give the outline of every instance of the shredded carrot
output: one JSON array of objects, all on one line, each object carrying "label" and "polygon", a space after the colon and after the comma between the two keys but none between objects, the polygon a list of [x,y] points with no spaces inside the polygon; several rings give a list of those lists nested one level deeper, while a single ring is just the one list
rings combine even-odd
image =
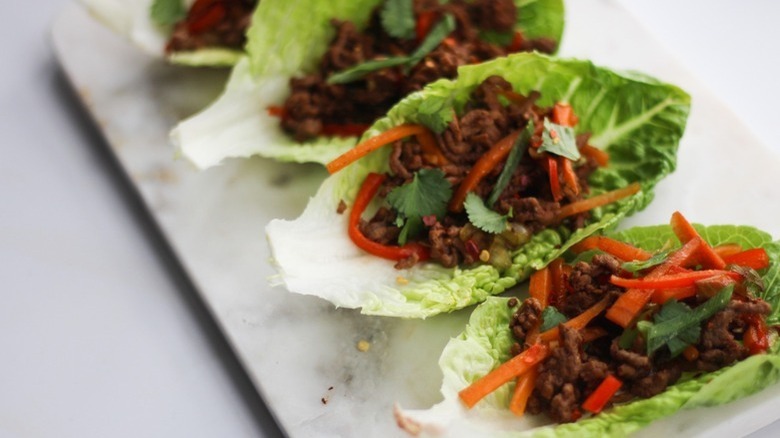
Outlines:
[{"label": "shredded carrot", "polygon": [[421,125],[407,124],[403,124],[390,129],[357,145],[332,161],[326,165],[328,172],[332,174],[337,172],[357,160],[363,157],[369,153],[383,146],[406,137],[419,134],[427,131],[427,128]]},{"label": "shredded carrot", "polygon": [[599,249],[624,261],[633,261],[637,260],[642,261],[648,260],[653,255],[642,249],[626,243],[604,236],[590,236],[572,247],[572,252],[579,253],[594,249]]},{"label": "shredded carrot", "polygon": [[693,286],[695,282],[717,276],[727,276],[737,280],[741,278],[740,274],[732,271],[716,270],[703,270],[699,271],[693,271],[676,274],[661,276],[653,278],[625,278],[612,275],[609,281],[615,285],[627,288],[648,289],[672,289]]},{"label": "shredded carrot", "polygon": [[534,367],[528,372],[518,377],[513,395],[510,401],[509,408],[511,412],[517,416],[521,416],[524,414],[529,397],[533,391],[536,379],[538,375],[538,367]]},{"label": "shredded carrot", "polygon": [[561,163],[563,173],[564,181],[569,188],[573,191],[574,195],[578,195],[580,191],[580,187],[578,181],[577,176],[573,168],[572,161],[565,157],[560,157],[559,159]]},{"label": "shredded carrot", "polygon": [[530,276],[529,295],[533,298],[537,299],[543,309],[547,307],[550,302],[550,298],[553,286],[551,272],[548,266],[540,270],[535,272]]},{"label": "shredded carrot", "polygon": [[[609,304],[609,297],[606,297],[577,316],[563,323],[564,326],[575,329],[582,329],[593,319],[606,309]],[[540,334],[538,339],[542,342],[548,343],[558,339],[559,337],[559,327],[555,327]]]},{"label": "shredded carrot", "polygon": [[609,155],[607,152],[587,144],[580,148],[581,154],[587,157],[591,158],[601,167],[606,167],[609,163]]},{"label": "shredded carrot", "polygon": [[717,254],[722,257],[726,257],[743,251],[742,246],[738,244],[724,244],[713,247],[713,251]]},{"label": "shredded carrot", "polygon": [[637,193],[642,189],[640,183],[633,183],[626,187],[605,193],[569,204],[562,207],[558,214],[558,220],[587,211],[602,206],[612,203]]},{"label": "shredded carrot", "polygon": [[417,140],[420,144],[422,149],[424,159],[435,166],[442,166],[450,164],[450,160],[445,157],[439,147],[435,138],[431,132],[427,129],[423,132],[416,135]]},{"label": "shredded carrot", "polygon": [[563,194],[561,190],[559,175],[558,170],[558,164],[557,160],[553,157],[548,156],[545,160],[546,164],[546,169],[548,173],[551,192],[554,200],[559,201],[563,198]]},{"label": "shredded carrot", "polygon": [[499,162],[507,157],[521,132],[517,131],[510,134],[500,140],[487,151],[474,165],[466,177],[461,183],[449,203],[449,210],[453,212],[458,212],[462,211],[464,202],[468,193],[474,190],[481,180],[497,166]]},{"label": "shredded carrot", "polygon": [[514,378],[528,372],[532,369],[548,355],[549,350],[545,345],[539,344],[535,344],[528,349],[499,366],[486,375],[459,392],[459,396],[463,403],[470,409],[483,398]]},{"label": "shredded carrot", "polygon": [[[702,238],[691,224],[680,212],[677,211],[672,214],[670,224],[675,234],[683,244],[694,238]],[[702,239],[702,245],[699,250],[699,260],[705,268],[716,269],[724,269],[726,264],[723,260],[712,248],[707,242]]]},{"label": "shredded carrot", "polygon": [[281,106],[269,106],[268,108],[267,106],[267,111],[270,116],[276,117],[285,118],[287,114],[286,111],[285,107]]},{"label": "shredded carrot", "polygon": [[558,258],[550,262],[549,266],[551,282],[551,289],[550,294],[548,297],[548,305],[553,305],[557,306],[561,304],[565,297],[566,287],[565,288],[566,278],[564,270],[564,261],[562,258]]},{"label": "shredded carrot", "polygon": [[552,121],[557,124],[569,127],[573,127],[577,125],[579,120],[577,116],[574,113],[573,109],[570,104],[558,102],[554,106],[552,110]]},{"label": "shredded carrot", "polygon": [[[653,295],[654,291],[651,289],[630,289],[619,297],[606,314],[606,318],[624,328],[628,327],[641,311]],[[682,266],[689,262],[695,255],[702,243],[701,239],[697,238],[690,241],[681,248],[669,256],[666,261],[651,271],[645,278],[650,279],[667,275],[673,268]]]},{"label": "shredded carrot", "polygon": [[600,327],[592,327],[590,328],[586,328],[581,330],[581,334],[582,342],[585,343],[592,342],[592,341],[608,334],[606,330]]}]

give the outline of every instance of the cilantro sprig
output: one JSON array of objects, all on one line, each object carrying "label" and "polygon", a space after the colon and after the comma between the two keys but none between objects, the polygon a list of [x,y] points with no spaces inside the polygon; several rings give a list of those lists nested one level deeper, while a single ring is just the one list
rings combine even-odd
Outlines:
[{"label": "cilantro sprig", "polygon": [[733,284],[724,288],[716,295],[697,307],[693,309],[686,305],[675,300],[668,301],[654,317],[654,322],[642,321],[637,324],[638,329],[645,334],[647,353],[649,355],[666,345],[673,357],[679,355],[687,346],[697,342],[701,332],[701,324],[720,310],[727,306],[733,293]]},{"label": "cilantro sprig", "polygon": [[634,273],[659,265],[665,261],[668,257],[672,250],[667,250],[656,253],[648,259],[643,261],[637,261],[625,262],[621,264],[621,269],[630,272]]},{"label": "cilantro sprig", "polygon": [[569,319],[554,306],[547,306],[542,312],[541,316],[542,318],[542,322],[539,329],[540,332],[544,332],[557,326],[562,323],[566,322]]},{"label": "cilantro sprig", "polygon": [[416,24],[415,20],[412,0],[386,0],[381,11],[380,15],[382,26],[387,33],[395,38],[407,40],[415,37],[415,28]]},{"label": "cilantro sprig", "polygon": [[518,138],[513,145],[506,162],[488,199],[487,205],[493,206],[509,183],[516,169],[529,146],[531,137],[535,129],[533,121],[531,120]]},{"label": "cilantro sprig", "polygon": [[541,152],[546,152],[567,158],[575,161],[579,160],[581,156],[576,144],[576,137],[573,128],[560,125],[552,122],[545,118],[544,121],[544,129],[542,135],[542,143],[538,150]]},{"label": "cilantro sprig", "polygon": [[468,193],[464,205],[467,214],[470,222],[479,229],[492,234],[498,234],[504,232],[508,226],[508,219],[510,215],[502,215],[486,207],[484,203],[480,197],[473,193]]},{"label": "cilantro sprig", "polygon": [[423,223],[422,218],[431,215],[441,218],[446,214],[447,205],[452,195],[452,188],[443,171],[439,169],[422,169],[415,173],[412,181],[393,189],[387,196],[387,201],[398,213],[398,220],[397,225],[403,227],[399,236],[399,244],[404,245],[410,236],[412,237],[421,231]]}]

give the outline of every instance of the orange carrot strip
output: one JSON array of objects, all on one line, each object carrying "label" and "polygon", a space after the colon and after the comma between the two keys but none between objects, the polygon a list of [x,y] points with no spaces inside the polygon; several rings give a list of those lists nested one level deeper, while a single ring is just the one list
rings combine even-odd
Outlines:
[{"label": "orange carrot strip", "polygon": [[612,284],[626,288],[649,289],[671,289],[689,286],[693,286],[697,281],[721,275],[730,277],[736,280],[741,278],[740,274],[732,271],[716,270],[703,270],[701,271],[693,271],[676,274],[661,276],[652,279],[646,278],[625,278],[612,275],[610,281]]},{"label": "orange carrot strip", "polygon": [[[673,213],[670,224],[675,234],[683,244],[696,237],[702,238],[699,234],[686,218],[677,211]],[[699,251],[700,260],[704,267],[712,269],[724,269],[726,264],[720,256],[714,252],[711,246],[702,239],[702,245]]]},{"label": "orange carrot strip", "polygon": [[510,134],[500,140],[487,151],[474,165],[466,177],[461,183],[449,203],[449,210],[453,212],[458,212],[462,211],[464,202],[468,193],[472,191],[486,175],[492,171],[502,160],[506,158],[521,132],[517,131]]},{"label": "orange carrot strip", "polygon": [[593,159],[598,165],[602,167],[606,167],[609,163],[609,155],[607,152],[587,144],[580,148],[581,154],[585,156]]},{"label": "orange carrot strip", "polygon": [[563,173],[564,181],[572,190],[575,195],[579,194],[580,190],[578,179],[574,171],[572,163],[570,159],[563,157],[558,158],[561,162]]},{"label": "orange carrot strip", "polygon": [[554,200],[559,201],[563,198],[563,194],[561,190],[559,175],[558,170],[558,163],[554,157],[547,156],[545,160],[546,165],[546,169],[548,173],[551,192]]},{"label": "orange carrot strip", "polygon": [[643,261],[647,260],[653,255],[642,249],[626,243],[604,236],[591,236],[578,243],[571,248],[574,253],[579,253],[594,249],[599,249],[624,261],[632,261],[636,260]]},{"label": "orange carrot strip", "polygon": [[427,131],[426,127],[421,125],[407,124],[403,124],[392,128],[384,132],[361,143],[330,162],[326,166],[328,172],[332,174],[337,172],[357,160],[363,157],[369,153],[383,146],[406,137],[420,134]]},{"label": "orange carrot strip", "polygon": [[439,147],[434,136],[427,128],[424,132],[416,135],[417,140],[420,144],[422,149],[423,155],[426,161],[437,166],[442,166],[450,164],[450,160],[445,157]]},{"label": "orange carrot strip", "polygon": [[554,106],[552,110],[552,122],[563,126],[572,127],[576,126],[579,120],[577,116],[574,113],[573,109],[570,104],[566,103],[562,103],[558,102]]},{"label": "orange carrot strip", "polygon": [[754,248],[723,257],[724,262],[728,264],[733,264],[751,268],[757,270],[765,269],[769,266],[770,262],[768,255],[765,249],[761,248]]},{"label": "orange carrot strip", "polygon": [[[619,297],[606,314],[606,318],[624,328],[628,327],[645,306],[655,292],[651,289],[630,289]],[[666,275],[672,268],[682,266],[689,262],[697,252],[703,242],[699,237],[691,240],[681,248],[670,255],[665,262],[653,269],[645,278],[650,279]]]},{"label": "orange carrot strip", "polygon": [[640,183],[633,183],[628,186],[623,188],[608,192],[563,206],[558,214],[558,219],[561,219],[612,203],[637,193],[642,189]]},{"label": "orange carrot strip", "polygon": [[[564,326],[575,329],[582,329],[593,319],[606,309],[609,303],[609,298],[606,297],[577,316],[563,323]],[[559,327],[555,327],[540,334],[539,339],[540,341],[549,343],[559,338]]]},{"label": "orange carrot strip", "polygon": [[489,373],[459,392],[459,396],[462,401],[468,408],[472,407],[483,398],[514,378],[528,372],[532,369],[548,355],[549,349],[545,346],[541,344],[535,344],[528,349],[496,368]]},{"label": "orange carrot strip", "polygon": [[582,342],[585,343],[592,342],[592,341],[608,334],[606,330],[600,327],[592,327],[590,328],[586,328],[581,330],[581,334]]},{"label": "orange carrot strip", "polygon": [[724,257],[738,253],[743,251],[742,245],[737,244],[724,244],[713,247],[713,251],[720,256]]},{"label": "orange carrot strip", "polygon": [[542,309],[546,308],[549,304],[553,285],[552,284],[552,278],[550,268],[546,267],[541,270],[535,272],[531,275],[529,287],[529,295],[533,298],[537,299],[541,305]]},{"label": "orange carrot strip", "polygon": [[524,414],[527,403],[534,388],[536,379],[538,375],[538,367],[535,367],[528,372],[518,377],[514,392],[509,405],[510,411],[517,416],[521,416]]}]

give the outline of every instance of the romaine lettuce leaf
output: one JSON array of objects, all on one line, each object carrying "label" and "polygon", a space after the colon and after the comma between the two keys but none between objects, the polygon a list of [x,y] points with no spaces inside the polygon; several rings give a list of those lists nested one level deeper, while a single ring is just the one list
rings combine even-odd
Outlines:
[{"label": "romaine lettuce leaf", "polygon": [[[151,16],[151,10],[154,0],[81,0],[91,14],[97,19],[118,34],[128,39],[150,55],[157,57],[165,56],[165,46],[169,37],[170,28],[155,24]],[[233,66],[240,58],[243,52],[236,50],[220,48],[208,48],[189,52],[176,52],[166,57],[169,61],[176,64],[195,66]],[[179,0],[188,8],[195,0]]]},{"label": "romaine lettuce leaf", "polygon": [[[513,384],[505,385],[468,412],[457,399],[457,392],[509,359],[509,348],[513,342],[508,323],[513,311],[507,304],[507,298],[492,297],[475,309],[464,332],[449,342],[443,351],[439,363],[444,375],[441,391],[445,400],[428,411],[398,411],[397,415],[426,431],[468,430],[473,433],[500,432],[502,436],[560,437],[573,436],[624,436],[636,431],[661,418],[672,415],[682,409],[720,405],[748,396],[780,380],[780,342],[776,342],[769,354],[753,356],[732,366],[675,384],[657,396],[617,406],[598,415],[574,423],[555,426],[543,425],[540,418],[516,419],[507,409]],[[766,285],[765,298],[777,297],[780,292],[780,284],[777,280],[780,246],[766,233],[749,226],[716,226],[704,227],[696,225],[699,232],[710,244],[739,243],[745,248],[764,247],[769,254],[773,264],[762,276]],[[610,236],[649,250],[659,250],[670,242],[677,243],[669,225],[628,229]],[[778,301],[769,301],[775,315],[780,307]]]},{"label": "romaine lettuce leaf", "polygon": [[489,296],[501,293],[563,253],[567,248],[588,235],[616,224],[621,218],[645,207],[652,198],[655,183],[675,168],[677,146],[684,129],[689,107],[689,96],[678,88],[646,78],[629,77],[597,67],[586,61],[556,59],[536,54],[517,54],[510,57],[460,69],[458,81],[441,80],[406,98],[372,126],[367,135],[371,136],[402,123],[419,123],[417,109],[424,102],[437,102],[462,108],[472,90],[489,75],[500,74],[523,94],[535,89],[542,92],[541,106],[562,100],[569,101],[580,118],[579,131],[594,133],[593,143],[610,151],[610,165],[594,173],[590,180],[592,194],[623,187],[637,180],[642,186],[641,192],[618,203],[595,210],[588,225],[573,234],[564,229],[550,229],[535,235],[530,242],[513,253],[511,268],[501,271],[489,265],[448,269],[434,263],[425,263],[408,270],[395,270],[392,262],[365,253],[356,247],[347,236],[347,216],[335,213],[341,199],[350,205],[368,172],[387,172],[389,148],[379,149],[327,179],[299,218],[292,221],[274,220],[266,229],[279,275],[274,279],[292,292],[323,297],[340,307],[359,308],[367,314],[420,318],[451,311],[483,301]]},{"label": "romaine lettuce leaf", "polygon": [[[366,24],[371,11],[382,0],[338,0],[324,1],[302,0],[262,0],[255,13],[247,37],[248,65],[238,64],[221,97],[208,108],[177,126],[171,134],[172,141],[184,156],[201,169],[215,165],[230,157],[238,158],[258,155],[285,161],[326,163],[357,142],[355,137],[323,137],[303,143],[296,142],[281,130],[278,118],[268,115],[267,107],[282,105],[287,98],[289,78],[315,71],[333,36],[332,19],[349,20],[359,24]],[[559,42],[563,29],[563,0],[515,0],[520,10],[517,27],[531,37],[548,37]]]}]

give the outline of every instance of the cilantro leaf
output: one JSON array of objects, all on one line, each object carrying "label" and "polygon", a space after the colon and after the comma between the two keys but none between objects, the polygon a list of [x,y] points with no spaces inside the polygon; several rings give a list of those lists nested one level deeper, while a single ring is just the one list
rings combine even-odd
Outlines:
[{"label": "cilantro leaf", "polygon": [[470,222],[478,228],[488,233],[497,234],[501,233],[507,229],[508,225],[508,215],[502,215],[487,208],[480,197],[473,193],[469,193],[466,198],[464,205],[466,211]]},{"label": "cilantro leaf", "polygon": [[542,136],[542,145],[538,148],[539,152],[546,152],[567,158],[574,161],[579,160],[581,156],[576,144],[576,140],[573,128],[560,125],[551,122],[545,118],[544,123],[544,128]]},{"label": "cilantro leaf", "polygon": [[541,316],[542,318],[542,322],[539,329],[540,332],[544,332],[557,326],[562,323],[566,322],[568,320],[566,316],[560,312],[553,306],[547,306],[542,312]]},{"label": "cilantro leaf", "polygon": [[491,193],[488,198],[488,205],[493,206],[510,181],[513,174],[528,147],[532,135],[535,129],[532,119],[514,143],[504,166]]},{"label": "cilantro leaf", "polygon": [[396,38],[409,40],[415,36],[415,30],[416,24],[414,16],[413,5],[412,0],[386,0],[381,11],[381,20],[382,26],[388,34]]},{"label": "cilantro leaf", "polygon": [[182,0],[154,0],[150,8],[150,15],[153,22],[159,26],[166,26],[173,25],[185,17],[187,11]]},{"label": "cilantro leaf", "polygon": [[426,37],[417,49],[409,56],[409,67],[413,66],[423,59],[426,55],[436,48],[447,36],[455,30],[456,26],[456,22],[454,18],[451,14],[446,14],[443,19],[433,26]]},{"label": "cilantro leaf", "polygon": [[626,271],[634,273],[659,265],[665,261],[672,250],[668,250],[666,251],[662,251],[653,255],[652,257],[644,261],[634,261],[622,263],[621,268]]},{"label": "cilantro leaf", "polygon": [[411,182],[395,188],[388,194],[387,201],[405,221],[403,228],[399,237],[399,243],[404,244],[408,238],[418,233],[422,228],[422,217],[432,215],[439,217],[445,216],[448,202],[452,194],[452,189],[443,172],[438,169],[423,169],[415,173]]},{"label": "cilantro leaf", "polygon": [[704,303],[693,309],[682,303],[672,300],[666,303],[661,310],[654,318],[654,323],[646,323],[640,326],[640,330],[646,330],[646,335],[647,352],[648,356],[666,344],[673,357],[677,356],[689,345],[698,341],[701,329],[701,323],[729,304],[733,290],[733,284],[724,288],[716,295]]}]

